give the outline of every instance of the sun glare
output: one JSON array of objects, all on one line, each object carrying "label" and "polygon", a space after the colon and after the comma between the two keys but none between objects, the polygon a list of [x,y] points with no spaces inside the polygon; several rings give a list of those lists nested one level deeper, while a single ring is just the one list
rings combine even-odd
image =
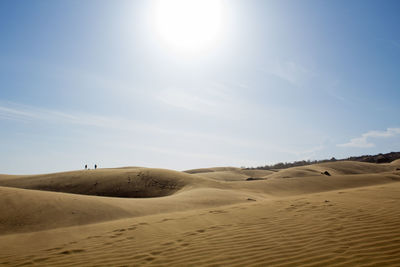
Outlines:
[{"label": "sun glare", "polygon": [[155,11],[155,25],[159,35],[163,41],[173,48],[182,51],[198,51],[209,47],[217,42],[221,34],[223,18],[223,5],[221,0],[160,0],[156,2]]}]

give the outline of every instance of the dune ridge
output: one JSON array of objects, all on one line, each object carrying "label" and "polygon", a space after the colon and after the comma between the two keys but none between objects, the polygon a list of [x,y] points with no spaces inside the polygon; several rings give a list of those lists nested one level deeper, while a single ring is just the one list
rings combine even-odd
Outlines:
[{"label": "dune ridge", "polygon": [[[400,190],[400,183],[318,193],[286,198],[245,203],[220,207],[141,217],[87,226],[58,229],[52,231],[0,236],[0,263],[12,266],[19,264],[49,266],[122,266],[126,265],[173,266],[228,266],[258,266],[262,265],[275,266],[393,266],[400,264],[400,230],[398,226],[400,222],[400,213],[397,207]],[[48,238],[47,244],[26,246],[22,254],[20,244],[45,234]],[[374,202],[370,202],[370,198],[375,198]],[[63,238],[58,238],[63,233]]]},{"label": "dune ridge", "polygon": [[157,197],[170,195],[182,189],[187,185],[194,186],[196,183],[207,182],[200,178],[194,179],[194,177],[184,173],[170,170],[143,168],[118,168],[112,169],[86,170],[40,175],[4,177],[0,179],[0,186],[5,186],[21,188],[79,194],[116,197]]},{"label": "dune ridge", "polygon": [[[33,265],[44,266],[132,266],[142,265],[157,266],[353,266],[395,266],[400,264],[400,211],[397,207],[400,203],[400,160],[385,164],[351,162],[331,162],[275,171],[246,170],[229,167],[199,169],[182,172],[159,169],[133,167],[22,176],[0,175],[0,265],[9,266]],[[264,180],[246,180],[253,176]]]}]

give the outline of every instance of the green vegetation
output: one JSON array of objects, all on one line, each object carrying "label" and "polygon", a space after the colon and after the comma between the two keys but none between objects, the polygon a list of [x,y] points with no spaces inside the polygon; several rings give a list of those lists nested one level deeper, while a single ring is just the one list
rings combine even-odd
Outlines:
[{"label": "green vegetation", "polygon": [[339,161],[355,161],[375,163],[389,163],[397,159],[400,159],[400,152],[389,152],[391,153],[382,154],[382,153],[375,155],[367,155],[345,158],[347,159],[340,159],[338,160],[333,157],[331,159],[317,160],[309,161],[311,160],[305,160],[292,162],[288,162],[282,163],[282,162],[272,165],[268,165],[256,167],[250,167],[244,169],[256,169],[267,170],[282,169],[294,167],[303,166],[320,163]]}]

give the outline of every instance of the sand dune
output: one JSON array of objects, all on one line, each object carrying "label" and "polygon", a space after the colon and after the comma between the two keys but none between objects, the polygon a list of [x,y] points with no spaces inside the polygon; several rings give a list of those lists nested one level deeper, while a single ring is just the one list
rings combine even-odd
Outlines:
[{"label": "sand dune", "polygon": [[323,172],[328,171],[332,175],[339,175],[362,174],[380,173],[394,171],[395,169],[392,165],[382,164],[378,164],[361,162],[343,161],[339,161],[337,162],[331,162],[298,167],[284,169],[272,174],[267,178],[289,178],[309,176],[321,176]]},{"label": "sand dune", "polygon": [[396,166],[400,166],[400,159],[396,160],[395,160],[390,163],[390,165]]},{"label": "sand dune", "polygon": [[393,166],[400,165],[400,161],[395,161],[389,164],[378,164],[361,162],[343,161],[339,161],[337,162],[331,162],[311,165],[278,170],[258,170],[244,169],[229,167],[208,168],[189,170],[184,172],[192,174],[196,174],[200,176],[222,181],[238,181],[245,180],[251,177],[254,178],[293,178],[315,176],[321,176],[326,170],[332,175],[366,174],[388,172],[396,170],[397,169]]},{"label": "sand dune", "polygon": [[[354,162],[333,162],[276,171],[243,170],[239,168],[226,167],[191,170],[184,172],[136,167],[67,172],[43,175],[20,176],[0,175],[0,265],[9,266],[34,265],[41,266],[135,266],[140,265],[171,266],[400,266],[400,182],[399,160],[388,164],[377,164]],[[267,180],[245,181],[250,177],[263,177]],[[323,175],[327,170],[332,176]]]},{"label": "sand dune", "polygon": [[194,169],[183,171],[186,173],[193,174],[204,173],[213,172],[230,171],[238,171],[242,169],[235,167],[213,167],[211,168],[204,168]]},{"label": "sand dune", "polygon": [[227,205],[234,203],[239,203],[247,201],[247,198],[255,197],[255,194],[231,190],[225,190],[214,188],[203,188],[193,189],[189,191],[183,191],[167,198],[143,198],[137,199],[119,198],[101,197],[32,190],[0,187],[0,234],[4,234],[35,231],[70,226],[81,225],[125,218],[131,218],[154,214],[216,206]]},{"label": "sand dune", "polygon": [[243,181],[249,178],[262,178],[270,174],[274,173],[273,171],[265,170],[248,170],[239,168],[231,167],[216,167],[212,168],[205,168],[188,170],[184,173],[195,174],[199,176],[208,178],[220,181]]},{"label": "sand dune", "polygon": [[203,177],[220,181],[242,181],[246,180],[250,178],[263,178],[275,172],[271,171],[265,170],[249,170],[235,169],[237,170],[222,171],[218,171],[204,172],[196,173],[196,175]]},{"label": "sand dune", "polygon": [[198,185],[212,184],[212,182],[202,178],[184,173],[170,170],[145,168],[118,168],[116,169],[104,169],[66,172],[42,175],[20,176],[16,176],[0,178],[0,186],[5,186],[21,188],[80,194],[87,195],[107,196],[114,197],[158,197],[170,195],[190,185],[192,187]]}]

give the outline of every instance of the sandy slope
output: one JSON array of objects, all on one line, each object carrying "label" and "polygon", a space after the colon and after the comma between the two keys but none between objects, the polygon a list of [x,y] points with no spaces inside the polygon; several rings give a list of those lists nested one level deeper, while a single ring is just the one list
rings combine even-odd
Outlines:
[{"label": "sandy slope", "polygon": [[243,181],[249,178],[262,178],[275,172],[268,170],[249,170],[231,167],[216,167],[212,168],[207,168],[188,170],[184,173],[194,174],[203,177],[221,181]]},{"label": "sandy slope", "polygon": [[194,186],[212,184],[212,182],[185,173],[169,170],[161,169],[139,168],[135,167],[131,168],[103,169],[66,172],[52,174],[24,176],[0,177],[0,186],[8,186],[20,188],[53,191],[89,195],[107,196],[116,197],[157,197],[170,195],[180,190],[186,186]]},{"label": "sandy slope", "polygon": [[[367,164],[356,162],[340,162],[320,164],[272,172],[249,172],[236,168],[216,168],[192,170],[185,173],[158,169],[132,168],[109,169],[30,176],[0,176],[0,266],[36,265],[41,266],[132,266],[143,265],[166,266],[198,266],[202,265],[235,266],[367,266],[400,265],[400,174],[400,161],[389,164]],[[244,181],[249,177],[267,177],[260,181]],[[146,196],[149,198],[129,198],[125,196]],[[331,172],[331,176],[321,175],[324,170]],[[139,190],[148,191],[137,195]]]},{"label": "sandy slope", "polygon": [[239,171],[242,169],[235,167],[214,167],[210,168],[205,168],[193,169],[184,171],[185,173],[194,174],[204,173],[213,172],[230,171]]},{"label": "sandy slope", "polygon": [[394,165],[384,164],[378,164],[361,162],[343,161],[338,162],[332,162],[317,164],[306,166],[297,167],[286,169],[281,170],[268,176],[268,178],[288,178],[310,176],[319,176],[323,175],[322,172],[328,171],[332,175],[366,174],[378,173],[394,171],[395,169]]},{"label": "sandy slope", "polygon": [[398,159],[394,161],[389,164],[389,165],[396,166],[400,166],[400,159]]}]

